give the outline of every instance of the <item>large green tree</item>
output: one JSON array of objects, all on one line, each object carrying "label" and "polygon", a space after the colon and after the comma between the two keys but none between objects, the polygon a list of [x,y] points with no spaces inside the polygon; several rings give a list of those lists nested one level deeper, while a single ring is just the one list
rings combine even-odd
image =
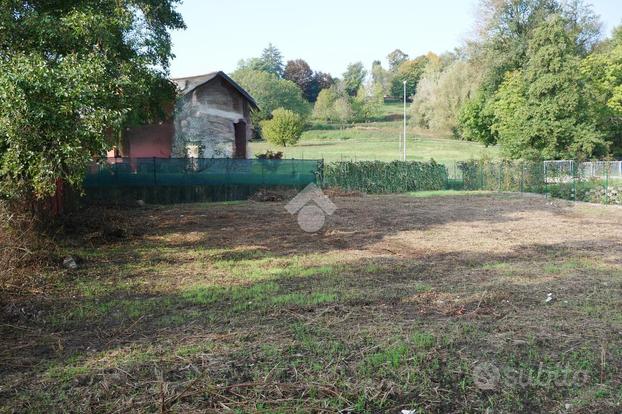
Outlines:
[{"label": "large green tree", "polygon": [[280,50],[271,43],[263,50],[260,60],[262,65],[262,70],[276,75],[280,77],[283,75],[284,66],[283,62],[283,58]]},{"label": "large green tree", "polygon": [[253,113],[253,119],[256,125],[260,125],[259,121],[269,119],[273,111],[279,108],[290,110],[304,117],[308,115],[310,111],[310,104],[305,100],[299,87],[291,81],[279,78],[274,74],[263,71],[252,70],[248,69],[240,69],[232,73],[232,78],[251,94],[256,100],[261,111]]},{"label": "large green tree", "polygon": [[348,65],[346,71],[343,75],[343,84],[346,91],[350,96],[355,96],[365,80],[367,72],[361,62],[356,62]]},{"label": "large green tree", "polygon": [[58,178],[78,187],[88,164],[94,158],[104,154],[114,136],[128,123],[155,120],[163,115],[161,104],[174,98],[174,88],[166,80],[172,49],[168,30],[184,28],[182,17],[174,10],[178,0],[143,0],[121,1],[114,0],[32,1],[2,0],[0,10],[0,190],[6,198],[27,194],[42,197],[53,193]]},{"label": "large green tree", "polygon": [[[600,35],[600,23],[592,8],[583,0],[481,0],[479,13],[477,30],[479,37],[475,43],[470,44],[468,50],[472,63],[484,69],[479,93],[475,95],[478,102],[469,102],[460,112],[460,127],[462,135],[469,138],[477,137],[486,144],[495,144],[498,138],[496,131],[492,128],[490,107],[493,97],[506,78],[506,73],[522,69],[526,61],[529,44],[535,30],[543,24],[552,16],[562,16],[564,29],[572,39],[571,46],[580,57],[588,54]],[[480,128],[473,131],[473,127]]]},{"label": "large green tree", "polygon": [[547,159],[568,158],[584,158],[596,155],[604,155],[608,149],[605,142],[588,115],[589,104],[580,71],[580,59],[574,46],[574,39],[567,29],[567,21],[560,16],[551,16],[547,21],[534,30],[526,55],[526,63],[524,69],[508,73],[504,81],[495,96],[493,105],[494,121],[492,127],[498,134],[498,140],[505,155],[512,158],[543,158]]},{"label": "large green tree", "polygon": [[279,49],[271,43],[262,51],[261,57],[254,57],[247,59],[241,59],[238,63],[237,71],[245,69],[247,70],[262,71],[270,73],[282,78],[284,70],[283,57]]},{"label": "large green tree", "polygon": [[393,96],[403,98],[404,96],[404,80],[406,83],[406,96],[409,97],[415,95],[419,81],[421,78],[429,62],[428,56],[420,56],[412,60],[408,60],[402,63],[397,69],[392,79],[391,94]]},{"label": "large green tree", "polygon": [[590,115],[596,122],[600,130],[604,132],[611,145],[611,151],[616,156],[622,156],[622,26],[615,30],[611,39],[604,44],[602,48],[585,59],[582,64],[582,72],[589,86],[589,91],[592,103],[590,110]]}]

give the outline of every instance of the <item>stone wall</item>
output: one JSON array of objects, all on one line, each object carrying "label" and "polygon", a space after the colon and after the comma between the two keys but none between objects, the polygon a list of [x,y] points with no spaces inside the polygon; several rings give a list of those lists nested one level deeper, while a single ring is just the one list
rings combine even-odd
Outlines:
[{"label": "stone wall", "polygon": [[235,151],[235,133],[234,124],[242,120],[247,124],[247,142],[252,133],[252,127],[248,102],[244,99],[240,93],[220,78],[216,78],[179,99],[175,111],[175,127],[173,149],[173,157],[182,157],[187,155],[187,146],[199,146],[199,156],[209,158],[233,157]]}]

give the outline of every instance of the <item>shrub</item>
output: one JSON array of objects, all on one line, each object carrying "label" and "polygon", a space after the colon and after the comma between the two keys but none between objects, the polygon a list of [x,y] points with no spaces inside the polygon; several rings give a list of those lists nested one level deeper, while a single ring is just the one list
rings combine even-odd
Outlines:
[{"label": "shrub", "polygon": [[281,160],[283,157],[283,153],[284,152],[280,151],[275,152],[271,150],[268,150],[263,153],[259,153],[255,154],[255,155],[257,159],[272,160]]},{"label": "shrub", "polygon": [[272,112],[272,119],[261,122],[261,126],[264,137],[271,143],[281,146],[294,145],[300,138],[304,128],[304,121],[302,117],[292,111],[282,108],[278,108]]},{"label": "shrub", "polygon": [[448,177],[446,168],[432,160],[428,163],[420,162],[408,162],[396,161],[390,162],[370,161],[348,162],[337,162],[326,164],[324,171],[324,187],[337,187],[347,190],[354,190],[369,193],[396,193],[416,191],[441,190],[445,188]]}]

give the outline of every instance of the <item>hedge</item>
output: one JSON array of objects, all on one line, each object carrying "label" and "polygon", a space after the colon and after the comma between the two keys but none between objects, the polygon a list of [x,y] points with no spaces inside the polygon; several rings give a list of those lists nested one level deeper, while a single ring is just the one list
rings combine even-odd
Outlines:
[{"label": "hedge", "polygon": [[400,161],[387,162],[375,161],[345,161],[329,163],[324,166],[324,187],[336,187],[346,190],[352,190],[372,194],[399,193],[419,191],[442,190],[446,188],[448,177],[446,167],[431,160],[430,162]]}]

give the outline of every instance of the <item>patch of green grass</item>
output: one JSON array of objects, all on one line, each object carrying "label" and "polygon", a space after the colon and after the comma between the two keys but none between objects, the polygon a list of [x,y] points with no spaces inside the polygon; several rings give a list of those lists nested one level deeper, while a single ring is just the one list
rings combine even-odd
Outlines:
[{"label": "patch of green grass", "polygon": [[309,306],[333,302],[337,301],[337,295],[333,293],[324,293],[316,292],[314,293],[290,293],[273,297],[272,296],[271,303],[277,305],[290,305]]},{"label": "patch of green grass", "polygon": [[214,346],[211,342],[203,342],[202,343],[189,345],[183,345],[178,347],[175,352],[176,355],[182,357],[192,357],[198,354],[202,354],[208,352],[212,350]]},{"label": "patch of green grass", "polygon": [[47,369],[46,374],[47,377],[53,380],[61,382],[68,382],[72,381],[77,377],[88,374],[90,369],[85,366],[75,365],[71,365],[71,362],[66,362],[64,363],[60,363],[54,364]]},{"label": "patch of green grass", "polygon": [[414,192],[406,193],[410,196],[417,198],[428,198],[432,197],[453,196],[468,196],[487,195],[491,193],[487,191],[470,191],[448,190],[440,190],[438,191],[426,191]]}]

